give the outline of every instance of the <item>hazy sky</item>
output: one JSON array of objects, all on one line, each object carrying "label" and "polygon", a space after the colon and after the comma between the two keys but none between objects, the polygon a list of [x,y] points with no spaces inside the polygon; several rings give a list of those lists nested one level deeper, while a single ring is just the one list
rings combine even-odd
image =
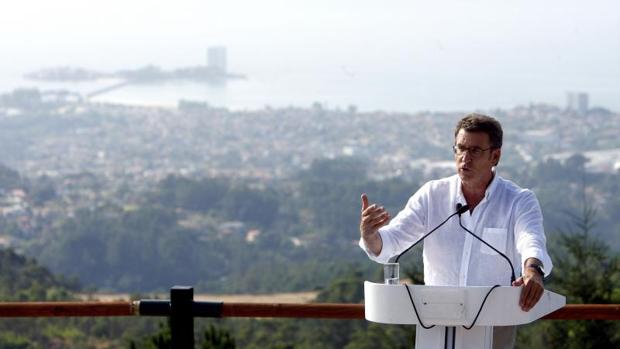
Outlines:
[{"label": "hazy sky", "polygon": [[[282,94],[284,100],[290,97],[281,91],[295,91],[306,99],[334,97],[350,94],[343,103],[358,103],[380,94],[391,95],[390,106],[407,99],[427,102],[413,106],[467,106],[510,105],[532,101],[563,103],[565,91],[590,91],[592,102],[620,109],[620,0],[521,0],[513,1],[481,0],[333,1],[323,0],[303,1],[177,0],[173,1],[121,0],[92,1],[76,0],[15,0],[0,11],[0,87],[9,90],[24,73],[44,67],[67,65],[106,71],[136,68],[150,63],[169,69],[189,65],[205,64],[206,46],[227,45],[229,66],[232,71],[249,74],[252,83],[270,82],[275,91],[258,85],[244,95],[270,103],[266,97]],[[337,75],[351,77],[347,84],[328,79]],[[357,86],[368,89],[363,97]],[[332,92],[325,88],[336,84]]]},{"label": "hazy sky", "polygon": [[101,63],[122,65],[132,62],[132,56],[143,56],[146,51],[163,64],[202,62],[206,45],[224,44],[243,54],[253,54],[256,60],[279,61],[272,53],[286,47],[289,53],[286,58],[295,57],[296,64],[312,63],[319,57],[331,56],[343,62],[363,65],[367,63],[406,64],[413,62],[424,64],[474,60],[495,66],[501,62],[538,61],[542,67],[550,67],[552,63],[580,68],[588,72],[613,69],[620,73],[620,0],[573,1],[559,0],[509,2],[493,0],[461,1],[312,1],[209,1],[177,0],[173,1],[119,0],[94,1],[72,0],[37,1],[32,0],[19,0],[3,6],[0,16],[0,41],[6,50],[0,61],[2,65],[12,64],[11,52],[21,56],[32,54],[31,59],[59,63],[67,55],[83,60],[86,66]]}]

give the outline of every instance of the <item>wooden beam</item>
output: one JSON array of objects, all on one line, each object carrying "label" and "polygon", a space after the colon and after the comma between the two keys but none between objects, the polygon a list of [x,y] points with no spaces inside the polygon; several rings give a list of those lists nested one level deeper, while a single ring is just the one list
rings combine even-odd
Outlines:
[{"label": "wooden beam", "polygon": [[102,317],[125,316],[133,316],[135,314],[132,302],[0,302],[0,318],[5,317]]},{"label": "wooden beam", "polygon": [[[335,319],[364,319],[364,304],[356,304],[312,303],[308,304],[250,303],[223,303],[222,310],[222,317],[273,318],[312,318]],[[139,315],[134,302],[0,302],[0,318],[19,317],[107,317]],[[570,304],[542,318],[546,320],[620,320],[620,304]]]},{"label": "wooden beam", "polygon": [[244,303],[228,303],[224,302],[222,309],[222,317],[269,317],[280,318],[284,317],[289,318],[314,318],[337,319],[364,319],[364,304],[322,304],[318,303],[306,304],[288,304]]},{"label": "wooden beam", "polygon": [[554,312],[543,317],[542,319],[549,320],[620,320],[620,304],[570,304]]}]

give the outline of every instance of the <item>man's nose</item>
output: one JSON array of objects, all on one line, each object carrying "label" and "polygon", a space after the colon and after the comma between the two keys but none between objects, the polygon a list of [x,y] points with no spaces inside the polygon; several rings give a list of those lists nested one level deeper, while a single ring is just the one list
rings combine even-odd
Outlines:
[{"label": "man's nose", "polygon": [[462,162],[467,162],[471,161],[472,158],[469,148],[461,153],[461,158]]}]

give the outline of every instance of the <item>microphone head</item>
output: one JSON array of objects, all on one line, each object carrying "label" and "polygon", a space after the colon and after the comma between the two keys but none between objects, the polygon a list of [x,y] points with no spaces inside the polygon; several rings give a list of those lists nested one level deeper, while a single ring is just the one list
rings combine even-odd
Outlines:
[{"label": "microphone head", "polygon": [[459,216],[469,210],[469,209],[468,205],[462,205],[461,203],[457,203],[456,205],[456,209],[457,213]]}]

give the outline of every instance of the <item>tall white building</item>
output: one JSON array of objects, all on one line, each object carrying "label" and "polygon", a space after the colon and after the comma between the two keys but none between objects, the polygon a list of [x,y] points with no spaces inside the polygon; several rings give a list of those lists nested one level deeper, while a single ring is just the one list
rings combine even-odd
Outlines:
[{"label": "tall white building", "polygon": [[579,92],[567,92],[567,109],[571,110],[576,111],[581,114],[587,114],[589,107],[589,96],[587,93]]},{"label": "tall white building", "polygon": [[222,46],[214,46],[208,48],[207,53],[207,66],[222,73],[227,73],[227,52],[226,47]]}]

